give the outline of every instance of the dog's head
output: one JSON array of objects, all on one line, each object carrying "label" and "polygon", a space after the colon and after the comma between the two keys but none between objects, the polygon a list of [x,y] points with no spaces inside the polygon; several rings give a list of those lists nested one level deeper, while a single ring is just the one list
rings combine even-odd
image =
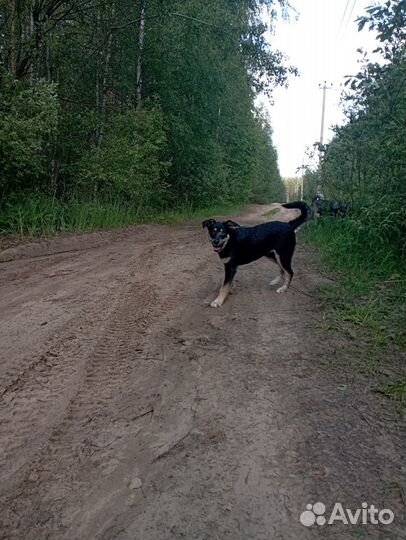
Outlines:
[{"label": "dog's head", "polygon": [[231,220],[228,220],[224,222],[219,222],[214,219],[207,219],[202,222],[202,227],[208,229],[209,235],[215,252],[220,252],[224,249],[228,242],[230,238],[230,234],[232,230],[238,228],[239,226],[237,223]]}]

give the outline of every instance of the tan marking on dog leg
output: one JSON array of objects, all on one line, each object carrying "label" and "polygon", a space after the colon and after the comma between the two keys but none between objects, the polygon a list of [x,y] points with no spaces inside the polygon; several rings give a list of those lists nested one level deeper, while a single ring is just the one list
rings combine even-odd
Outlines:
[{"label": "tan marking on dog leg", "polygon": [[290,274],[286,272],[286,273],[284,277],[284,283],[282,287],[278,288],[276,292],[280,294],[281,293],[285,292],[288,288],[292,279]]},{"label": "tan marking on dog leg", "polygon": [[220,307],[222,306],[230,291],[230,286],[231,285],[227,284],[222,287],[221,288],[217,297],[214,301],[211,302],[211,307],[215,308]]},{"label": "tan marking on dog leg", "polygon": [[276,260],[275,261],[271,261],[278,265],[280,272],[279,276],[275,277],[272,281],[271,279],[270,285],[275,285],[279,283],[280,281],[284,279],[284,270],[280,262],[280,260],[279,255],[275,252],[277,251],[273,251]]}]

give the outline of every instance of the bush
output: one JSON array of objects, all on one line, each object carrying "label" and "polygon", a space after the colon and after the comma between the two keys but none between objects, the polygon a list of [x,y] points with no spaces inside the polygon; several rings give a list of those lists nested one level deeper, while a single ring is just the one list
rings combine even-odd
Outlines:
[{"label": "bush", "polygon": [[105,128],[106,133],[100,145],[91,149],[81,160],[79,164],[79,174],[78,191],[83,194],[105,198],[116,196],[120,199],[128,201],[140,207],[156,207],[166,202],[168,197],[166,180],[170,164],[167,154],[167,139],[163,116],[158,107],[139,111],[131,110],[113,115]]},{"label": "bush", "polygon": [[0,95],[0,189],[3,197],[15,192],[28,189],[37,188],[47,177],[47,157],[50,151],[51,138],[57,128],[58,114],[58,104],[55,86],[45,81],[36,81],[30,84],[20,81],[12,81],[5,78],[1,87]]}]

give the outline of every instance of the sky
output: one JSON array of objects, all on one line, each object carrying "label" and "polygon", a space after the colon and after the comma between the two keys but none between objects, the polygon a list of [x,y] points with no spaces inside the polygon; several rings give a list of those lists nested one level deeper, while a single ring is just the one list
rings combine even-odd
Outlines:
[{"label": "sky", "polygon": [[375,46],[374,35],[366,29],[361,32],[357,32],[356,18],[364,13],[367,6],[379,2],[371,0],[290,0],[297,13],[291,12],[290,20],[285,22],[281,18],[276,22],[274,32],[267,35],[272,48],[281,50],[287,55],[289,64],[296,66],[300,73],[299,77],[290,76],[288,88],[277,88],[273,94],[274,105],[266,98],[261,97],[260,102],[268,112],[274,132],[273,140],[278,152],[280,173],[284,177],[296,176],[298,167],[309,162],[305,155],[306,146],[312,147],[313,143],[320,140],[322,97],[322,90],[318,87],[325,81],[333,87],[326,92],[324,143],[332,139],[331,125],[344,123],[344,119],[339,102],[345,75],[358,73],[360,55],[356,49],[361,47],[371,52]]}]

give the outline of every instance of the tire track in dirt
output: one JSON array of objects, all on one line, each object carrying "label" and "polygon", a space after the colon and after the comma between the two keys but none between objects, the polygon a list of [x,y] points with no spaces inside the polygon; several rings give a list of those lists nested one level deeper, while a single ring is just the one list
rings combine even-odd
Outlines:
[{"label": "tire track in dirt", "polygon": [[[159,346],[166,350],[167,362],[159,376],[171,388],[161,396],[164,406],[155,414],[145,446],[150,448],[148,457],[144,456],[144,468],[138,463],[138,468],[145,484],[144,496],[149,500],[159,498],[160,503],[151,503],[152,514],[147,511],[140,516],[135,508],[140,501],[132,501],[131,496],[124,488],[114,491],[121,504],[115,505],[109,500],[109,507],[98,513],[94,519],[72,529],[79,539],[88,530],[93,530],[96,538],[121,538],[119,530],[128,529],[123,538],[164,538],[171,512],[179,515],[178,501],[183,500],[185,519],[179,520],[173,536],[187,536],[198,531],[203,535],[219,533],[203,516],[217,508],[227,508],[230,503],[226,493],[219,496],[219,487],[214,488],[213,483],[201,477],[213,467],[219,479],[225,479],[224,471],[238,482],[240,477],[231,472],[226,447],[236,456],[249,441],[250,423],[238,427],[240,417],[237,413],[231,423],[232,429],[237,435],[236,440],[230,440],[230,419],[226,409],[239,411],[242,397],[249,394],[252,379],[264,379],[264,365],[268,359],[266,355],[259,364],[256,345],[252,351],[250,345],[254,336],[257,317],[252,313],[251,322],[244,326],[238,324],[244,317],[244,311],[238,297],[243,298],[247,294],[258,310],[262,306],[265,292],[270,292],[265,286],[258,292],[249,289],[236,292],[230,302],[232,312],[205,310],[200,307],[207,297],[207,293],[213,294],[213,279],[221,267],[210,269],[210,279],[199,283],[199,289],[195,292],[198,302],[186,306],[183,313],[178,311],[159,341]],[[186,463],[193,483],[202,482],[211,499],[209,504],[195,495],[192,486],[183,480],[182,489],[188,488],[188,495],[173,486],[173,496],[165,495],[168,485],[174,484],[170,477],[181,478]],[[153,451],[155,438],[162,437],[162,426],[171,426],[167,440],[160,446],[158,455]],[[255,475],[248,451],[241,460],[246,474]],[[265,396],[262,402],[262,424],[267,425],[269,398]],[[258,425],[257,408],[252,407],[252,424]],[[278,501],[285,505],[285,494],[278,494]],[[230,354],[236,341],[240,344],[240,349]],[[257,274],[267,282],[263,267]],[[258,442],[258,434],[254,429],[252,437]],[[264,449],[268,440],[265,436],[262,445]],[[253,356],[256,356],[256,364],[252,365]],[[272,300],[279,298],[274,292]],[[230,331],[230,319],[234,322]],[[228,510],[224,510],[225,521]],[[175,417],[176,425],[172,426]]]},{"label": "tire track in dirt", "polygon": [[[21,265],[20,260],[3,266],[4,289],[2,308],[11,320],[10,324],[19,325],[19,319],[12,321],[18,306],[20,311],[19,315],[22,325],[32,305],[38,310],[60,305],[64,307],[54,313],[51,308],[49,315],[44,315],[44,320],[40,325],[36,319],[29,322],[41,327],[35,333],[44,332],[45,337],[40,344],[39,351],[43,354],[19,356],[16,360],[16,343],[32,337],[20,332],[13,340],[9,339],[9,352],[15,356],[9,362],[7,357],[0,367],[0,383],[3,390],[13,386],[30,371],[32,366],[41,361],[42,355],[50,354],[55,357],[54,349],[60,348],[65,351],[69,341],[74,340],[74,334],[91,325],[95,327],[108,318],[108,314],[114,304],[114,300],[121,287],[127,287],[129,270],[126,269],[140,256],[140,250],[146,248],[142,243],[136,245],[132,238],[126,242],[117,242],[104,248],[94,250],[94,246],[90,245],[90,251],[85,252],[86,238],[78,237],[84,241],[79,255],[60,258],[59,254],[51,260],[39,262],[36,258]],[[95,287],[94,270],[102,277],[104,287]],[[118,266],[121,262],[113,263],[116,259],[124,259],[124,265]],[[143,241],[149,244],[149,236],[145,235]],[[107,272],[100,268],[103,264],[107,266]],[[114,283],[107,282],[110,277],[114,277]],[[38,243],[38,250],[42,250],[42,242]],[[55,314],[57,320],[55,325],[52,318]],[[17,287],[12,283],[18,279]],[[34,302],[26,301],[34,297]],[[52,331],[45,332],[50,326]],[[113,234],[114,241],[117,234]],[[35,318],[38,311],[34,311]]]},{"label": "tire track in dirt", "polygon": [[[8,468],[7,475],[14,482],[24,472],[20,462],[29,462],[27,451],[33,456],[50,435],[53,425],[58,424],[65,413],[68,406],[77,396],[77,388],[81,387],[86,367],[86,359],[89,349],[92,350],[103,328],[108,322],[111,314],[122,301],[120,297],[110,300],[110,306],[104,305],[104,310],[97,316],[84,305],[63,331],[62,335],[52,336],[45,346],[45,351],[36,358],[28,358],[25,367],[11,366],[2,377],[2,422],[0,426],[0,437],[2,441],[2,453],[3,463],[14,455],[13,467]],[[77,331],[79,327],[94,331],[84,339],[83,332]],[[20,461],[17,457],[19,448],[24,455]],[[7,488],[7,476],[2,480]],[[123,297],[128,290],[124,285]],[[42,426],[46,426],[45,430],[41,433]],[[31,433],[35,433],[34,441]]]},{"label": "tire track in dirt", "polygon": [[[48,441],[25,471],[18,460],[14,460],[15,469],[8,471],[14,485],[19,479],[30,500],[32,494],[30,478],[38,478],[45,462],[49,476],[54,467],[55,472],[61,467],[71,469],[76,460],[94,456],[100,447],[109,447],[108,441],[102,441],[103,424],[117,422],[113,412],[119,413],[127,424],[123,427],[128,428],[128,420],[143,416],[154,409],[154,401],[159,400],[159,394],[153,392],[148,396],[143,392],[143,401],[147,401],[146,407],[132,407],[130,411],[119,410],[117,396],[130,394],[130,383],[133,372],[140,369],[140,363],[146,358],[142,343],[151,333],[149,326],[152,314],[157,305],[157,282],[162,278],[158,266],[163,243],[159,242],[138,253],[131,267],[131,277],[129,285],[125,287],[115,302],[116,307],[110,311],[108,319],[101,336],[90,350],[87,342],[85,351],[77,350],[76,354],[82,359],[78,367],[67,364],[51,382],[52,392],[48,394],[47,399],[41,399],[42,406],[36,409],[36,419],[42,419],[45,411],[61,392],[63,385],[74,386],[74,391],[66,395],[59,414],[53,413],[53,421],[36,445],[30,444],[31,455]],[[42,384],[34,386],[32,363],[27,371],[8,391],[18,392],[17,405],[8,410],[10,421],[6,423],[11,434],[19,434],[10,445],[6,460],[24,444],[35,422],[32,413],[32,402],[38,399],[36,389],[43,397],[44,389]],[[195,260],[195,270],[191,264],[187,273],[178,272],[166,283],[159,310],[160,317],[168,317],[188,293],[187,289],[179,288],[182,281],[190,281],[190,275],[198,274],[199,258],[192,254],[188,261]],[[165,243],[165,250],[170,249],[172,244],[176,251],[179,241]],[[103,459],[108,463],[113,451],[103,453]],[[148,281],[136,277],[141,274],[148,275]],[[24,396],[24,388],[28,389],[29,397]],[[17,424],[10,420],[15,417],[19,418]],[[74,484],[76,489],[80,480],[75,479]],[[21,497],[22,492],[17,487],[17,493]],[[45,510],[37,508],[39,514]],[[76,379],[69,383],[69,377]],[[154,267],[159,270],[154,275]],[[83,427],[87,432],[85,437]],[[7,430],[1,435],[7,435]],[[159,322],[157,332],[161,326]]]}]

